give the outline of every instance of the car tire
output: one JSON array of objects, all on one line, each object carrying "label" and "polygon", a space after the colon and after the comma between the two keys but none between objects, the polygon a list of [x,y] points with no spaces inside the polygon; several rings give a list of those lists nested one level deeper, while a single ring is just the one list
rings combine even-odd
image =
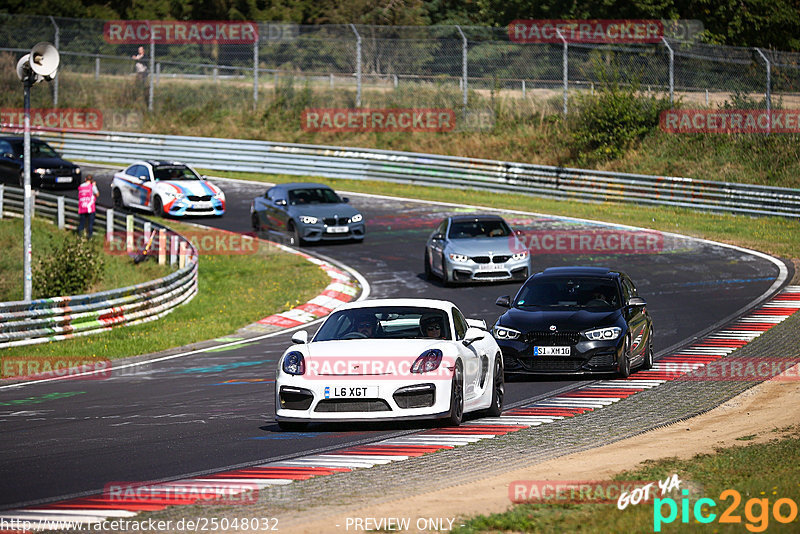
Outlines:
[{"label": "car tire", "polygon": [[260,221],[257,213],[253,212],[252,214],[251,212],[251,225],[254,231],[257,232],[261,230],[260,225]]},{"label": "car tire", "polygon": [[652,328],[650,328],[648,336],[648,341],[647,346],[640,369],[644,370],[648,370],[653,368],[654,364],[654,355],[652,335],[653,335]]},{"label": "car tire", "polygon": [[295,422],[279,421],[278,424],[279,428],[283,431],[293,432],[296,431],[301,431],[306,429],[309,423],[299,422]]},{"label": "car tire", "polygon": [[618,377],[624,379],[628,378],[631,373],[630,348],[630,344],[628,339],[626,338],[623,349],[622,358],[618,365]]},{"label": "car tire", "polygon": [[160,196],[155,196],[153,199],[153,209],[155,215],[161,217],[165,217],[165,213],[163,208],[163,204]]},{"label": "car tire", "polygon": [[463,372],[460,363],[456,363],[452,382],[451,393],[450,409],[447,417],[443,420],[444,426],[453,427],[460,426],[463,419],[464,411],[463,378]]},{"label": "car tire", "polygon": [[430,264],[430,256],[427,248],[424,255],[424,272],[426,280],[431,280],[433,277],[433,275]]},{"label": "car tire", "polygon": [[300,234],[295,225],[291,220],[287,226],[287,231],[289,234],[290,246],[299,247],[302,245],[302,240]]},{"label": "car tire", "polygon": [[495,362],[493,375],[492,394],[491,406],[485,411],[485,415],[491,417],[497,417],[501,415],[503,406],[504,396],[504,371],[502,365],[502,356],[498,353],[495,358]]},{"label": "car tire", "polygon": [[122,197],[120,190],[115,188],[112,192],[112,204],[114,209],[122,211],[126,210],[125,206],[123,202]]}]

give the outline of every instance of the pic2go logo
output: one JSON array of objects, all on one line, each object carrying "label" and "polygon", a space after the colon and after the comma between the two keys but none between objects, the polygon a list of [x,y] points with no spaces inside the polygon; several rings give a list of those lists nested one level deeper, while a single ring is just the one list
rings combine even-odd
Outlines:
[{"label": "pic2go logo", "polygon": [[[798,504],[790,498],[782,498],[775,501],[770,509],[770,501],[766,498],[751,498],[746,501],[744,507],[744,513],[746,521],[745,528],[751,532],[763,532],[768,528],[770,515],[777,521],[784,524],[793,522],[798,517]],[[679,506],[675,499],[669,498],[656,498],[654,502],[653,517],[654,532],[661,532],[662,524],[669,524],[677,519]],[[731,499],[731,503],[719,517],[718,522],[722,524],[742,524],[742,518],[736,512],[742,501],[741,494],[736,490],[729,489],[720,493],[719,498],[721,502]],[[712,498],[702,498],[697,500],[691,508],[693,519],[700,523],[705,524],[714,522],[718,515],[710,511],[714,508],[718,505]],[[680,502],[681,518],[681,523],[688,524],[690,519],[690,501],[686,497],[688,490],[682,490],[683,497]],[[668,511],[666,517],[665,507]]]}]

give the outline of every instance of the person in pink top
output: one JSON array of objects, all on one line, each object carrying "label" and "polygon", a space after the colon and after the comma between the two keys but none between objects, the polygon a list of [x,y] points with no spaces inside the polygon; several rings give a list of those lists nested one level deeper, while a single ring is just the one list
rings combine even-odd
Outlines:
[{"label": "person in pink top", "polygon": [[87,174],[84,181],[78,188],[78,202],[79,224],[77,230],[78,235],[82,234],[85,224],[87,227],[87,237],[92,238],[95,217],[96,205],[96,200],[100,195],[92,174]]}]

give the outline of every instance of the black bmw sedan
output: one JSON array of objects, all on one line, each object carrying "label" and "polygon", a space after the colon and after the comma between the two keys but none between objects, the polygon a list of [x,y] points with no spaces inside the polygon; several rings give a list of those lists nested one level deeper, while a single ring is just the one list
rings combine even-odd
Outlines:
[{"label": "black bmw sedan", "polygon": [[547,269],[530,277],[512,300],[507,296],[498,297],[496,304],[510,309],[499,317],[493,328],[493,334],[502,350],[506,374],[562,374],[615,373],[622,377],[629,376],[632,368],[650,369],[653,365],[653,325],[644,299],[639,297],[633,281],[624,273],[596,267],[557,267]]}]

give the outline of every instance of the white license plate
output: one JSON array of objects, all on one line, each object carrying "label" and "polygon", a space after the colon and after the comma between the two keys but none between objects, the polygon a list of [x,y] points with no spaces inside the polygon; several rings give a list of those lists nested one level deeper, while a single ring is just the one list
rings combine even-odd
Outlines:
[{"label": "white license plate", "polygon": [[533,346],[533,356],[569,356],[571,353],[571,348],[568,346],[547,346],[543,347],[539,346]]},{"label": "white license plate", "polygon": [[378,398],[378,386],[356,386],[326,386],[324,390],[324,398]]},{"label": "white license plate", "polygon": [[56,183],[71,183],[72,181],[72,177],[66,176],[68,177],[56,177],[55,180]]},{"label": "white license plate", "polygon": [[329,233],[346,233],[350,230],[348,226],[331,226],[326,228],[326,232]]},{"label": "white license plate", "polygon": [[499,274],[506,272],[501,270],[500,269],[499,271],[495,265],[490,263],[491,264],[479,264],[478,266],[478,270],[483,271],[495,271]]}]

